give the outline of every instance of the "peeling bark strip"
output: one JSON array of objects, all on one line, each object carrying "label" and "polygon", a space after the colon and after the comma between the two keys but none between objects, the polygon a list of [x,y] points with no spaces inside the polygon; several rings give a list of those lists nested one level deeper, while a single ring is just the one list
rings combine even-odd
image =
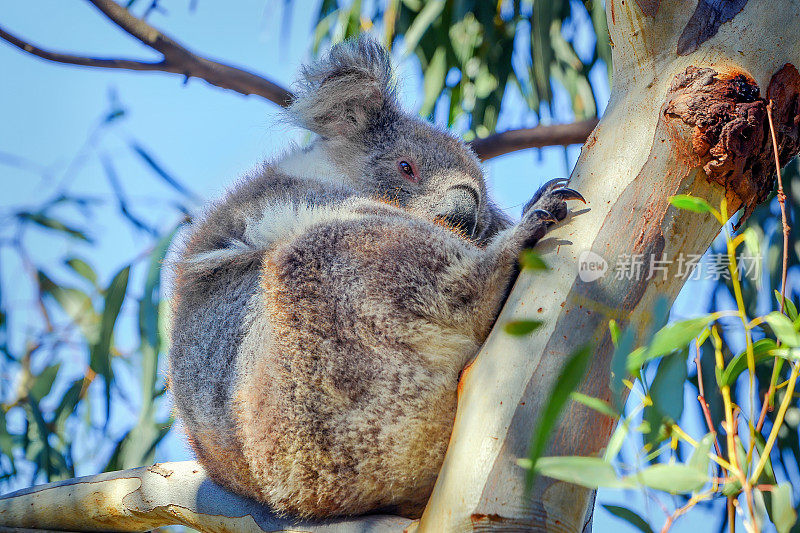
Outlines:
[{"label": "peeling bark strip", "polygon": [[[691,66],[676,76],[668,92],[664,112],[665,117],[681,120],[694,127],[691,142],[693,150],[698,157],[709,180],[724,187],[727,197],[732,201],[731,210],[744,207],[743,221],[750,215],[757,205],[768,197],[774,186],[773,156],[766,113],[767,100],[761,97],[756,82],[742,73],[720,73],[710,68],[699,68]],[[800,91],[800,76],[792,65],[786,64],[772,79],[767,93],[778,105],[775,114],[783,164],[800,149],[798,142],[800,115],[797,96]]]},{"label": "peeling bark strip", "polygon": [[696,9],[678,40],[677,51],[678,56],[687,55],[697,50],[701,44],[714,36],[721,25],[733,19],[747,4],[748,0],[700,0]]}]

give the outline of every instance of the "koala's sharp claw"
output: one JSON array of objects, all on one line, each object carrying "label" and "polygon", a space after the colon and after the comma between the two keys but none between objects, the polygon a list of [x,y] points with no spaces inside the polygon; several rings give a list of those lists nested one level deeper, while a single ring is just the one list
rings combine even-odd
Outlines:
[{"label": "koala's sharp claw", "polygon": [[554,178],[544,183],[541,187],[541,189],[546,189],[551,188],[555,186],[562,186],[568,182],[568,178],[562,177],[558,178]]},{"label": "koala's sharp claw", "polygon": [[540,219],[546,221],[555,223],[559,220],[549,212],[543,209],[534,209],[533,214],[537,215]]},{"label": "koala's sharp claw", "polygon": [[564,200],[579,200],[585,204],[587,203],[584,197],[580,193],[573,189],[563,187],[558,189],[553,190],[551,194],[556,195]]}]

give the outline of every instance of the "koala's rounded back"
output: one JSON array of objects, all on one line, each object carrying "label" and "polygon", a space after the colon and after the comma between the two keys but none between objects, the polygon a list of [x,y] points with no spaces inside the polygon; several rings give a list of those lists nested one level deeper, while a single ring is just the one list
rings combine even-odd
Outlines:
[{"label": "koala's rounded back", "polygon": [[489,200],[480,165],[470,150],[453,136],[403,111],[397,103],[388,56],[376,43],[363,39],[336,46],[327,57],[304,69],[298,95],[289,112],[294,121],[319,135],[308,148],[294,149],[245,179],[193,225],[176,271],[169,379],[177,411],[198,457],[215,480],[237,492],[267,503],[278,513],[319,517],[392,509],[418,516],[432,489],[447,446],[455,412],[458,376],[491,329],[513,273],[520,243],[495,244],[500,235],[511,235],[508,220]]}]

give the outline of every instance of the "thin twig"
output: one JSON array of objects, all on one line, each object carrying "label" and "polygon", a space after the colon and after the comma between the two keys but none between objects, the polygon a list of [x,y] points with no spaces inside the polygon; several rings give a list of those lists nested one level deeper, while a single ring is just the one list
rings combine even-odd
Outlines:
[{"label": "thin twig", "polygon": [[734,499],[732,495],[727,498],[727,509],[729,528],[729,533],[735,533],[735,518],[734,503]]},{"label": "thin twig", "polygon": [[696,349],[696,353],[695,362],[697,370],[698,389],[699,393],[698,399],[709,431],[713,436],[715,449],[718,457],[722,457],[722,453],[717,438],[717,434],[710,412],[708,404],[705,398],[703,379],[700,360],[700,346],[695,339]]},{"label": "thin twig", "polygon": [[[781,170],[778,147],[772,115],[773,102],[771,99],[766,107],[768,122],[770,129],[776,168],[778,187],[777,196],[781,212],[783,236],[783,254],[781,286],[779,308],[780,312],[784,313],[785,292],[788,266],[788,258],[790,227],[787,221],[785,202],[786,204],[786,198],[783,187]],[[765,395],[758,421],[755,429],[759,432],[761,431],[775,391],[775,387],[777,368],[777,364],[773,363],[773,370],[768,390]],[[780,339],[777,344],[780,345]]]},{"label": "thin twig", "polygon": [[679,508],[668,517],[660,533],[667,533],[676,519],[687,512],[698,503],[706,499],[712,495],[712,492],[707,492],[705,493],[699,494],[692,497],[687,504]]}]

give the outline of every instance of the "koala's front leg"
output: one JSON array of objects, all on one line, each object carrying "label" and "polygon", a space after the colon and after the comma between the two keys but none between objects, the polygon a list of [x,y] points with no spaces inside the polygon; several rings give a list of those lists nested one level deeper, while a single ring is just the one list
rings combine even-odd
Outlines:
[{"label": "koala's front leg", "polygon": [[567,204],[567,200],[577,200],[587,203],[582,195],[575,190],[565,187],[567,181],[564,177],[547,182],[538,190],[530,201],[524,206],[522,219],[518,224],[499,233],[486,249],[487,259],[492,265],[492,270],[505,284],[501,302],[505,300],[519,271],[519,258],[522,250],[533,248],[546,234],[549,228],[566,217],[569,211]]}]

